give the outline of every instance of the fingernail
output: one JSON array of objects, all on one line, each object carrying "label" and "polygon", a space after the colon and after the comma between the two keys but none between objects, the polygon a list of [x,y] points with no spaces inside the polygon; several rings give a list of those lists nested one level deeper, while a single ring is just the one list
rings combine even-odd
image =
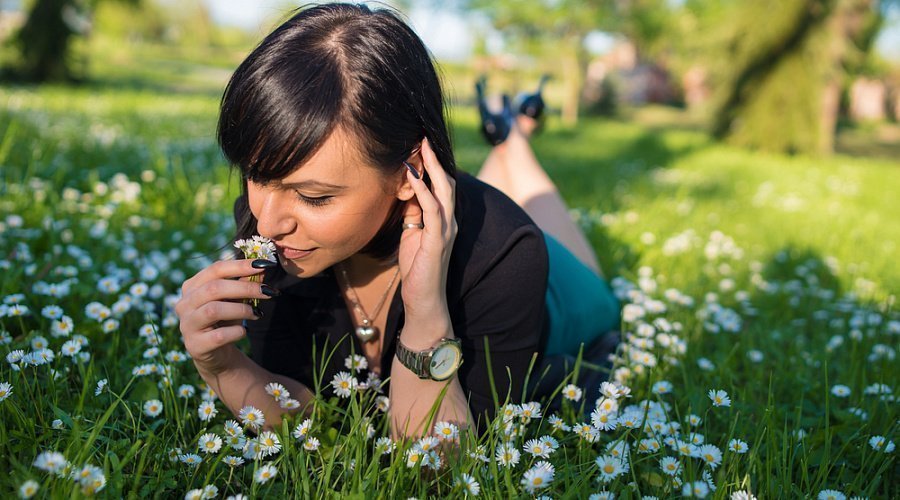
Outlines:
[{"label": "fingernail", "polygon": [[277,297],[281,295],[281,291],[278,290],[266,284],[261,284],[261,292],[266,295],[270,297]]},{"label": "fingernail", "polygon": [[409,163],[405,161],[403,163],[410,172],[416,179],[420,179],[420,175],[419,174],[413,166]]},{"label": "fingernail", "polygon": [[255,316],[259,319],[264,317],[264,315],[260,309],[256,306],[252,306],[252,311]]},{"label": "fingernail", "polygon": [[266,269],[273,268],[277,266],[277,262],[272,261],[264,259],[255,259],[251,264],[252,267],[256,269]]}]

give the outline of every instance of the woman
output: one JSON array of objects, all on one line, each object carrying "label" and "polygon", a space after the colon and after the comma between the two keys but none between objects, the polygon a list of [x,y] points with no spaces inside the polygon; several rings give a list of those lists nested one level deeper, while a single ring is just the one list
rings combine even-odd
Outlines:
[{"label": "woman", "polygon": [[[185,282],[177,309],[185,344],[200,374],[233,413],[250,404],[264,411],[268,425],[277,426],[284,411],[264,390],[267,383],[280,382],[304,407],[317,371],[312,354],[334,349],[323,380],[344,369],[343,359],[352,352],[364,355],[370,372],[389,379],[390,419],[394,436],[422,435],[430,410],[445,390],[434,419],[482,427],[496,408],[489,379],[494,379],[500,402],[522,400],[528,366],[535,353],[545,363],[554,353],[571,360],[572,346],[597,337],[617,322],[617,309],[611,308],[603,322],[596,321],[598,300],[584,300],[584,296],[601,296],[600,305],[614,304],[588,244],[570,219],[555,187],[535,159],[526,140],[530,119],[522,116],[504,141],[493,150],[478,179],[457,172],[444,114],[442,89],[427,50],[413,31],[389,11],[333,3],[302,10],[268,36],[237,69],[223,95],[218,136],[225,155],[242,172],[244,194],[234,204],[240,238],[259,233],[277,244],[279,265],[249,260],[218,261]],[[560,270],[586,271],[575,286],[589,283],[595,293],[572,287],[552,270],[560,263]],[[590,316],[591,326],[566,339],[566,325],[582,322]],[[250,358],[233,345],[247,334],[253,352]],[[265,271],[264,285],[242,279]],[[261,299],[258,309],[240,302],[247,298]],[[558,301],[582,304],[561,308]]]}]

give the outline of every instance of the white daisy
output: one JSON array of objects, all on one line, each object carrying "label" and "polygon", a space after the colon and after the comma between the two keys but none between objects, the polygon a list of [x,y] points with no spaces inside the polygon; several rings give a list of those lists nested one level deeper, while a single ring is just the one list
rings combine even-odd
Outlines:
[{"label": "white daisy", "polygon": [[707,483],[703,481],[696,481],[689,483],[685,483],[682,488],[682,496],[687,497],[706,498],[709,493],[709,487]]},{"label": "white daisy", "polygon": [[33,497],[38,491],[40,487],[39,483],[34,480],[27,480],[20,486],[19,490],[19,497],[23,499],[27,499]]},{"label": "white daisy", "polygon": [[600,480],[605,483],[613,480],[617,477],[625,472],[625,466],[623,460],[617,457],[610,455],[601,455],[594,460],[600,471]]},{"label": "white daisy", "polygon": [[638,453],[644,454],[651,453],[658,451],[661,447],[660,443],[657,439],[653,438],[646,438],[639,441],[637,448]]},{"label": "white daisy", "polygon": [[292,433],[293,437],[299,441],[303,441],[308,436],[312,423],[311,419],[307,418],[302,422],[297,425]]},{"label": "white daisy", "polygon": [[653,393],[659,395],[668,394],[672,392],[673,387],[671,383],[667,381],[663,380],[654,383],[651,389]]},{"label": "white daisy", "polygon": [[237,467],[242,465],[246,462],[242,457],[231,455],[227,455],[223,460],[223,462],[231,467]]},{"label": "white daisy", "polygon": [[434,427],[434,434],[438,436],[441,440],[452,440],[457,438],[459,433],[458,428],[455,424],[448,422],[438,422]]},{"label": "white daisy", "polygon": [[41,313],[42,316],[48,319],[58,319],[62,317],[64,313],[63,309],[56,305],[47,305],[42,308]]},{"label": "white daisy", "polygon": [[570,426],[567,425],[562,418],[557,415],[551,415],[547,420],[553,429],[556,430],[565,432],[570,430]]},{"label": "white daisy", "polygon": [[210,401],[203,401],[199,406],[197,411],[199,419],[207,422],[211,420],[218,412],[216,408],[214,403]]},{"label": "white daisy", "polygon": [[63,454],[55,451],[45,451],[38,455],[33,462],[33,466],[48,472],[54,473],[58,473],[69,465]]},{"label": "white daisy", "polygon": [[30,343],[33,350],[38,350],[43,349],[48,347],[48,342],[46,338],[39,335],[32,338],[31,343]]},{"label": "white daisy", "polygon": [[851,389],[845,385],[837,384],[832,387],[831,392],[834,396],[842,398],[848,397],[851,393]]},{"label": "white daisy", "polygon": [[0,402],[1,402],[8,398],[13,392],[13,388],[11,384],[7,382],[2,382],[0,385]]},{"label": "white daisy", "polygon": [[379,437],[375,442],[375,449],[377,453],[384,454],[388,454],[392,453],[396,449],[396,445],[393,440],[389,437]]},{"label": "white daisy", "polygon": [[143,409],[145,414],[150,417],[156,417],[161,413],[163,409],[163,405],[161,401],[154,399],[144,402]]},{"label": "white daisy", "polygon": [[206,433],[199,437],[199,443],[198,441],[199,450],[204,453],[216,453],[222,448],[222,439],[218,436],[212,433]]},{"label": "white daisy", "polygon": [[742,440],[738,439],[731,439],[728,444],[728,449],[735,453],[742,454],[746,453],[749,449],[748,444]]},{"label": "white daisy", "polygon": [[571,401],[577,402],[581,399],[582,395],[582,389],[577,386],[573,384],[569,384],[564,387],[562,393],[565,398]]},{"label": "white daisy", "polygon": [[79,342],[72,340],[68,340],[61,346],[60,354],[64,356],[71,357],[75,356],[81,349],[81,345]]},{"label": "white daisy", "polygon": [[521,483],[529,494],[532,494],[536,491],[544,488],[550,485],[554,479],[554,469],[545,462],[541,462],[524,473]]},{"label": "white daisy", "polygon": [[606,431],[612,431],[618,426],[618,420],[614,412],[606,412],[597,407],[591,414],[591,422],[593,426],[599,430]]},{"label": "white daisy", "polygon": [[699,456],[711,469],[715,469],[722,461],[722,453],[717,446],[710,444],[701,445],[698,450]]},{"label": "white daisy", "polygon": [[276,382],[269,382],[265,387],[266,393],[270,395],[278,401],[286,400],[286,399],[290,398],[290,394],[288,390],[281,384]]},{"label": "white daisy", "polygon": [[245,406],[240,411],[238,415],[243,425],[248,426],[256,430],[262,427],[265,423],[265,417],[262,411],[252,406]]},{"label": "white daisy", "polygon": [[435,449],[440,445],[440,441],[436,437],[430,436],[424,436],[417,441],[416,446],[417,446],[424,451],[431,451]]},{"label": "white daisy", "polygon": [[512,443],[503,443],[497,449],[495,455],[496,460],[500,466],[513,467],[520,461],[520,454],[519,452]]},{"label": "white daisy", "polygon": [[820,500],[846,500],[846,495],[836,490],[827,489],[819,492],[817,499]]},{"label": "white daisy", "polygon": [[281,451],[281,444],[279,438],[274,432],[268,431],[263,431],[257,438],[257,442],[264,457],[276,454]]},{"label": "white daisy", "polygon": [[320,444],[319,440],[317,438],[310,436],[304,441],[303,446],[304,450],[309,451],[315,451],[319,448]]},{"label": "white daisy", "polygon": [[198,488],[199,489],[193,489],[186,492],[185,495],[184,500],[203,500],[203,490]]},{"label": "white daisy", "polygon": [[336,374],[331,382],[333,389],[338,396],[344,398],[350,397],[351,393],[358,385],[357,379],[347,372],[342,371]]},{"label": "white daisy", "polygon": [[537,402],[530,402],[521,404],[519,414],[523,421],[535,419],[540,419],[542,416],[541,403]]},{"label": "white daisy", "polygon": [[196,389],[192,385],[188,384],[183,384],[177,388],[177,393],[178,397],[182,398],[187,399],[191,397],[195,394]]},{"label": "white daisy", "polygon": [[681,464],[676,458],[672,457],[665,457],[660,460],[660,467],[662,471],[666,474],[674,477],[680,473],[681,468]]},{"label": "white daisy", "polygon": [[276,476],[277,472],[276,467],[270,464],[268,464],[260,467],[256,472],[254,476],[254,481],[257,483],[265,483]]},{"label": "white daisy", "polygon": [[474,477],[466,473],[462,473],[455,479],[454,484],[462,490],[464,495],[474,497],[479,495],[480,491],[480,484],[476,481]]},{"label": "white daisy", "polygon": [[368,362],[366,357],[362,355],[354,354],[345,358],[345,367],[353,371],[359,371],[364,370],[368,368]]},{"label": "white daisy", "polygon": [[880,451],[884,453],[891,453],[895,448],[894,442],[889,440],[883,436],[877,435],[870,438],[868,442],[871,447],[876,451]]},{"label": "white daisy", "polygon": [[552,450],[546,446],[546,442],[542,439],[529,439],[523,446],[524,451],[535,457],[548,458]]},{"label": "white daisy", "polygon": [[414,467],[422,462],[424,456],[428,453],[415,445],[407,450],[406,455],[406,466],[410,468]]},{"label": "white daisy", "polygon": [[300,403],[298,400],[291,398],[278,401],[280,408],[285,409],[291,410],[296,409],[300,407]]},{"label": "white daisy", "polygon": [[709,398],[713,402],[713,406],[718,407],[728,407],[731,405],[731,401],[726,391],[720,390],[711,389],[708,393]]}]

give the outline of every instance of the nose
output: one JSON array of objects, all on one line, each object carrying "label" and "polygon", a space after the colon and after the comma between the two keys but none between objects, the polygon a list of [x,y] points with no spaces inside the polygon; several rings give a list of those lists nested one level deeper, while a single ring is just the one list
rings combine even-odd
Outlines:
[{"label": "nose", "polygon": [[283,240],[285,235],[293,233],[296,228],[296,222],[290,212],[290,206],[280,195],[280,191],[276,189],[250,189],[248,194],[249,198],[250,208],[257,220],[257,232],[262,236],[276,241]]}]

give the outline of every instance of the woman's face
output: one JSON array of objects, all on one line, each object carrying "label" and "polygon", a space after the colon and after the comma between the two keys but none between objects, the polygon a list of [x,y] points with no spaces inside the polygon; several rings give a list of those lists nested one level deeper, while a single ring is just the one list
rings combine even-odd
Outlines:
[{"label": "woman's face", "polygon": [[327,268],[356,254],[376,235],[386,219],[394,202],[409,200],[414,194],[404,175],[405,169],[398,169],[398,174],[389,178],[380,171],[361,160],[355,140],[338,128],[311,158],[285,178],[264,185],[248,182],[249,208],[258,221],[257,228],[259,234],[272,240],[278,248],[280,261],[285,271],[300,278],[314,276]]}]

